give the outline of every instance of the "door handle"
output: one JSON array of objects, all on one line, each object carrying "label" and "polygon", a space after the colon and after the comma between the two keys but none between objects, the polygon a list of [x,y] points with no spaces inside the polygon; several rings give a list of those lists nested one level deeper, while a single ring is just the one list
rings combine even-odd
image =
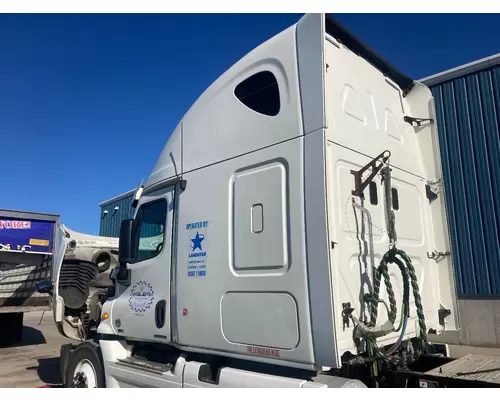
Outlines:
[{"label": "door handle", "polygon": [[164,326],[165,322],[166,308],[166,300],[161,300],[157,302],[155,309],[155,323],[157,328],[160,329]]}]

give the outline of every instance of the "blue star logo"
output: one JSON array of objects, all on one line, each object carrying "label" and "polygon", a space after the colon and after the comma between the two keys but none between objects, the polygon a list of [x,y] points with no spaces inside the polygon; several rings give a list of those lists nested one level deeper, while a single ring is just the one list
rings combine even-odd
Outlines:
[{"label": "blue star logo", "polygon": [[193,239],[191,239],[192,243],[192,249],[194,252],[197,248],[198,249],[201,251],[203,251],[202,246],[201,244],[204,239],[204,235],[202,234],[200,235],[198,231]]}]

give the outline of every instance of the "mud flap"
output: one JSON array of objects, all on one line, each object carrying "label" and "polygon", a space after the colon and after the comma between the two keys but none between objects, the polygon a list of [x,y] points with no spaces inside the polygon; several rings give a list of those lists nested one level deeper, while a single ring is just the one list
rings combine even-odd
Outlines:
[{"label": "mud flap", "polygon": [[23,313],[17,312],[19,313],[0,313],[0,345],[13,345],[22,341],[23,335]]},{"label": "mud flap", "polygon": [[71,354],[76,347],[76,345],[72,344],[65,344],[61,346],[60,351],[60,376],[63,388],[66,384],[66,372]]}]

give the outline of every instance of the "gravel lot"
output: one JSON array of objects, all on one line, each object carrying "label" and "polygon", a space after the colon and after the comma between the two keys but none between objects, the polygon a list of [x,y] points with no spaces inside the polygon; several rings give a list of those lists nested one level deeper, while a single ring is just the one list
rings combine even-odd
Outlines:
[{"label": "gravel lot", "polygon": [[53,320],[52,311],[46,311],[44,315],[42,312],[33,312],[24,314],[24,335],[23,342],[15,346],[7,347],[0,347],[0,388],[31,388],[47,384],[60,384],[59,371],[59,354],[60,346],[72,341],[60,335],[55,326]]}]

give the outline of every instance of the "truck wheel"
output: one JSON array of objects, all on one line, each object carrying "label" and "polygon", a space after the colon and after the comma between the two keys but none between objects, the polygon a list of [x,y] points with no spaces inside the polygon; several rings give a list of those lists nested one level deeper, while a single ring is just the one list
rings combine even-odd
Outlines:
[{"label": "truck wheel", "polygon": [[16,344],[22,341],[23,337],[23,313],[7,313],[3,314],[0,314],[0,345],[11,345]]},{"label": "truck wheel", "polygon": [[75,348],[70,357],[66,374],[66,382],[65,386],[69,388],[104,388],[104,381],[103,366],[96,346],[88,343],[82,343]]}]

